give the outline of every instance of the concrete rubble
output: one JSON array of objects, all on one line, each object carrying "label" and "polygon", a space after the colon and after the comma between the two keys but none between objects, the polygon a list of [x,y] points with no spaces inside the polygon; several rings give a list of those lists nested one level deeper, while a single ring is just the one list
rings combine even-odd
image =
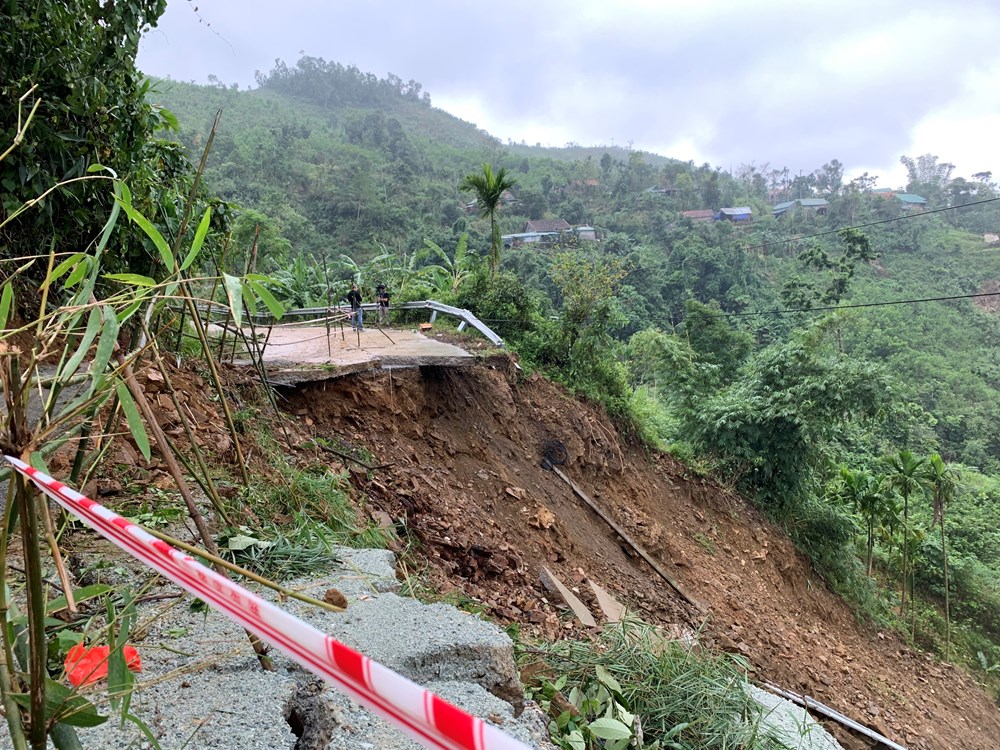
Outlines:
[{"label": "concrete rubble", "polygon": [[[149,623],[148,635],[136,644],[144,660],[140,683],[149,683],[133,696],[131,711],[149,726],[163,750],[218,748],[311,750],[373,748],[384,750],[410,750],[418,745],[275,651],[276,672],[262,672],[239,627],[218,613],[191,613],[188,598],[173,608],[149,607],[140,611],[140,623],[158,610],[165,610]],[[427,605],[399,595],[392,554],[388,551],[339,549],[340,569],[323,577],[292,585],[316,596],[334,587],[346,596],[350,605],[345,613],[328,612],[288,599],[282,605],[351,646],[471,712],[499,726],[532,747],[548,748],[545,717],[531,704],[515,718],[522,692],[514,667],[512,640],[495,626],[444,604]],[[96,750],[152,747],[135,724],[110,721],[98,727],[79,730],[83,747]]]}]

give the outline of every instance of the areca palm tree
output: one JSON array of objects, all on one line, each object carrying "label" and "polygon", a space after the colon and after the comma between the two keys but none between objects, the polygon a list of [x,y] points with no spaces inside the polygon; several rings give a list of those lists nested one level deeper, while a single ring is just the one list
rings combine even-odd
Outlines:
[{"label": "areca palm tree", "polygon": [[948,566],[945,523],[946,509],[948,504],[954,497],[958,490],[960,477],[960,473],[951,466],[944,462],[940,455],[935,453],[929,457],[926,469],[926,477],[931,489],[933,501],[933,515],[932,526],[936,523],[940,524],[943,565],[946,625],[946,660],[950,660],[950,608]]},{"label": "areca palm tree", "polygon": [[466,176],[459,185],[460,190],[474,193],[476,204],[482,218],[489,218],[491,226],[491,252],[490,257],[491,275],[495,277],[499,262],[502,243],[499,226],[496,222],[496,215],[503,193],[515,185],[516,181],[507,174],[506,169],[502,167],[494,173],[489,163],[483,163],[481,172],[473,173]]},{"label": "areca palm tree", "polygon": [[866,530],[866,571],[869,578],[873,575],[873,555],[876,532],[876,523],[885,511],[885,494],[881,480],[867,470],[852,471],[846,467],[841,467],[835,492],[838,497],[851,505],[864,521]]},{"label": "areca palm tree", "polygon": [[926,459],[918,458],[909,450],[901,449],[898,453],[887,456],[884,460],[886,471],[886,485],[898,492],[903,500],[903,527],[902,560],[901,615],[905,613],[906,599],[906,588],[908,579],[910,538],[909,515],[909,500],[912,495],[925,491],[927,486],[925,477],[921,469]]}]

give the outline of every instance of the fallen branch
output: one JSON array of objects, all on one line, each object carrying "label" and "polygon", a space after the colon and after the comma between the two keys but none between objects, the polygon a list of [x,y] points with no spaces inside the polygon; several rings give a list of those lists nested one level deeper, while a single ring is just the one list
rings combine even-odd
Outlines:
[{"label": "fallen branch", "polygon": [[382,469],[392,466],[391,462],[378,465],[370,465],[354,457],[349,454],[313,441],[314,445],[324,451],[330,453],[357,464],[370,471]]},{"label": "fallen branch", "polygon": [[659,576],[669,584],[682,599],[694,607],[702,614],[707,613],[707,608],[702,603],[688,595],[681,587],[638,543],[633,540],[627,532],[612,519],[557,466],[551,465],[552,471],[571,487],[574,493],[582,500],[632,548],[640,556],[650,565]]}]

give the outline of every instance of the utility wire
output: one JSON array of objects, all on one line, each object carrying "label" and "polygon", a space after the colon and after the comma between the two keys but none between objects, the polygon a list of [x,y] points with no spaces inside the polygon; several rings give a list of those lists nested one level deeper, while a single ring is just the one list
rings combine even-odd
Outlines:
[{"label": "utility wire", "polygon": [[[804,308],[793,308],[740,312],[721,312],[715,313],[699,312],[695,314],[702,317],[741,317],[834,311],[848,309],[879,307],[980,298],[1000,296],[1000,292],[988,292],[971,294],[899,300],[880,302],[847,304]],[[521,319],[499,318],[479,318],[483,322],[519,322]]]},{"label": "utility wire", "polygon": [[944,207],[915,213],[911,213],[892,218],[877,220],[861,224],[837,228],[816,233],[777,240],[771,240],[759,244],[747,242],[747,249],[762,249],[772,245],[783,244],[835,234],[845,230],[856,229],[861,229],[873,226],[926,216],[933,214],[965,208],[1000,201],[1000,196],[960,205]]},{"label": "utility wire", "polygon": [[772,310],[743,312],[697,313],[705,317],[742,317],[799,313],[822,312],[849,309],[878,307],[924,303],[1000,296],[1000,292],[982,293],[888,301],[882,302],[861,303],[803,308],[776,309]]}]

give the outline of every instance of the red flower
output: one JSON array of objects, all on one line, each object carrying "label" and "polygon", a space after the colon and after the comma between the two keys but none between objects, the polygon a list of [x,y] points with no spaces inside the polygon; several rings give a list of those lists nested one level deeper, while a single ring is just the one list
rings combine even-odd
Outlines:
[{"label": "red flower", "polygon": [[[107,663],[110,651],[108,646],[95,646],[87,649],[82,642],[69,649],[65,661],[65,667],[69,681],[76,687],[92,684],[107,677],[108,670]],[[134,672],[141,672],[141,659],[136,649],[132,646],[126,645],[123,650],[127,668]]]}]

